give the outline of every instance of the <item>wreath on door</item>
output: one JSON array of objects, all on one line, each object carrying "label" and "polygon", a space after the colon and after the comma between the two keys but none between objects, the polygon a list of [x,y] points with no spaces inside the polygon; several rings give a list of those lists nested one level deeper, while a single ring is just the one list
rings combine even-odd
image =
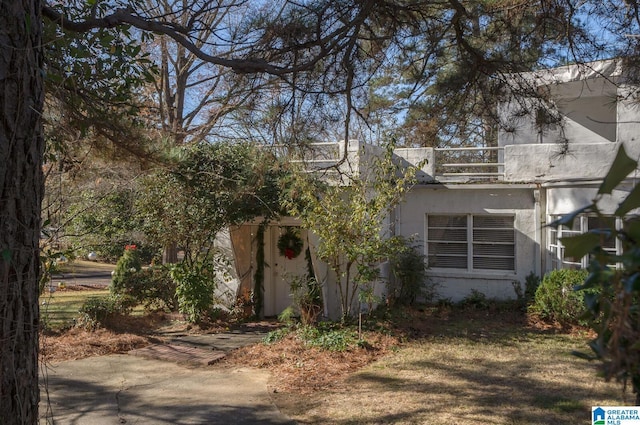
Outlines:
[{"label": "wreath on door", "polygon": [[304,243],[300,236],[298,228],[287,227],[284,233],[280,236],[278,240],[277,245],[280,255],[288,259],[292,259],[298,257],[302,251]]}]

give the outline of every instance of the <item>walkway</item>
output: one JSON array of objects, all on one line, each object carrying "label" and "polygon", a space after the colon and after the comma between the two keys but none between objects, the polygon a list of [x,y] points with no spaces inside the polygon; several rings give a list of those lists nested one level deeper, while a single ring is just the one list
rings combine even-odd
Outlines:
[{"label": "walkway", "polygon": [[128,355],[113,355],[89,358],[50,365],[44,370],[41,395],[41,424],[72,425],[134,424],[138,425],[181,424],[258,424],[275,425],[296,423],[280,413],[272,402],[267,387],[269,372],[253,369],[224,369],[220,366],[209,366],[227,352],[240,346],[258,342],[264,335],[264,329],[246,330],[219,334],[203,335],[165,334],[166,343],[135,350]]}]

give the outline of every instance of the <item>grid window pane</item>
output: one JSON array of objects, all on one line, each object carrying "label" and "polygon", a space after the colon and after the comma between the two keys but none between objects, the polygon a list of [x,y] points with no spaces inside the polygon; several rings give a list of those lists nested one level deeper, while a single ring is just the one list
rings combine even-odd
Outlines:
[{"label": "grid window pane", "polygon": [[428,239],[428,261],[430,267],[465,269],[468,267],[468,248],[467,241],[468,237],[467,224],[467,217],[463,215],[427,215]]},{"label": "grid window pane", "polygon": [[427,243],[428,257],[430,267],[443,268],[515,271],[515,241],[514,216],[478,215],[428,215],[427,220],[428,239]]},{"label": "grid window pane", "polygon": [[473,217],[473,269],[515,271],[515,242],[514,217],[510,216],[479,215]]}]

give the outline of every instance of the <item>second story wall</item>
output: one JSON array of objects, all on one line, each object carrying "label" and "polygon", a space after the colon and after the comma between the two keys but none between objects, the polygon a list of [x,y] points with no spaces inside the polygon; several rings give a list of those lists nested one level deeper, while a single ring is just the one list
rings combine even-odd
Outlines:
[{"label": "second story wall", "polygon": [[524,77],[546,100],[527,98],[513,99],[500,105],[499,112],[502,125],[499,131],[499,145],[546,143],[552,144],[566,141],[570,144],[614,143],[625,140],[625,135],[640,128],[638,121],[632,122],[627,119],[635,102],[629,102],[620,65],[615,61],[603,61],[582,65],[574,65],[528,74]]}]

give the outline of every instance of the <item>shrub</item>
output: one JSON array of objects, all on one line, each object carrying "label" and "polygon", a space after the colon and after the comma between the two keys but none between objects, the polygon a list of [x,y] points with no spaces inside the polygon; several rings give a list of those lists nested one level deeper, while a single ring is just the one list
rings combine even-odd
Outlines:
[{"label": "shrub", "polygon": [[303,276],[294,276],[290,278],[290,291],[294,305],[300,315],[300,320],[303,325],[312,325],[316,323],[322,311],[323,307],[321,291],[321,286],[314,277],[307,275]]},{"label": "shrub", "polygon": [[324,350],[333,351],[345,351],[358,345],[357,332],[349,327],[342,327],[324,322],[315,327],[313,326],[301,326],[297,331],[297,336],[308,346],[317,347]]},{"label": "shrub", "polygon": [[178,302],[179,311],[187,315],[187,319],[193,323],[200,321],[212,307],[214,302],[213,295],[217,285],[215,267],[211,261],[199,261],[199,262],[188,264],[184,262],[176,265],[171,269],[170,275],[176,283],[176,294]]},{"label": "shrub", "polygon": [[534,302],[536,292],[540,284],[540,277],[533,272],[530,272],[525,279],[524,290],[520,281],[512,281],[513,285],[516,295],[517,301],[520,307],[525,310]]},{"label": "shrub", "polygon": [[262,340],[263,343],[267,345],[275,343],[283,339],[292,332],[290,327],[285,327],[283,328],[277,329],[269,332]]},{"label": "shrub", "polygon": [[108,326],[111,320],[118,316],[124,315],[130,313],[130,305],[121,297],[111,295],[107,297],[93,297],[88,299],[79,310],[80,315],[75,325],[90,330],[94,330],[100,327]]},{"label": "shrub", "polygon": [[125,251],[118,261],[112,277],[112,280],[110,289],[113,294],[120,294],[124,292],[125,285],[125,281],[131,277],[135,273],[141,270],[142,265],[138,250],[135,245],[129,245],[125,247]]},{"label": "shrub", "polygon": [[475,289],[472,289],[469,295],[459,302],[459,306],[463,308],[468,308],[482,310],[489,309],[491,305],[492,301],[488,299],[485,294]]},{"label": "shrub", "polygon": [[388,299],[391,304],[412,305],[417,301],[432,302],[436,295],[436,285],[427,277],[427,264],[425,260],[425,255],[418,250],[417,247],[409,245],[406,240],[402,240],[402,245],[396,253],[390,260],[393,279],[389,282],[388,289]]},{"label": "shrub", "polygon": [[534,302],[529,310],[534,313],[537,313],[541,318],[557,322],[563,325],[586,325],[590,322],[585,318],[586,308],[584,301],[585,291],[575,291],[576,287],[583,284],[588,275],[587,270],[580,270],[563,269],[552,271],[545,275],[535,294]]},{"label": "shrub", "polygon": [[[143,305],[146,310],[163,310],[176,311],[178,308],[178,302],[176,294],[176,284],[170,274],[170,269],[163,266],[158,266],[145,269],[132,273],[126,273],[120,283],[117,289],[117,294],[127,296],[137,305]],[[116,288],[112,288],[112,293],[116,293]]]}]

